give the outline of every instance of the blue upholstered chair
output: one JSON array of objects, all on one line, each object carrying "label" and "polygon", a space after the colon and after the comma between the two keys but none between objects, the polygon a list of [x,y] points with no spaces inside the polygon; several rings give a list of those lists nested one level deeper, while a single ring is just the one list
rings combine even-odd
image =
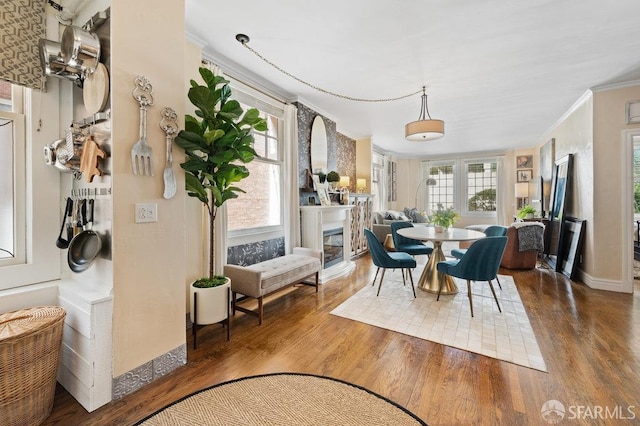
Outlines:
[{"label": "blue upholstered chair", "polygon": [[[483,231],[487,237],[502,236],[506,236],[508,227],[497,225],[493,225],[488,227]],[[464,255],[468,249],[451,249],[451,255],[457,259],[461,259]],[[501,283],[496,275],[496,280],[498,283],[501,290]]]},{"label": "blue upholstered chair", "polygon": [[[471,312],[473,318],[473,309],[471,289],[471,281],[487,281],[489,284],[500,313],[501,309],[494,288],[491,281],[496,278],[500,264],[507,242],[507,236],[498,236],[496,237],[488,237],[475,241],[467,250],[461,259],[457,260],[451,260],[438,262],[437,267],[438,271],[449,275],[467,280],[468,294]],[[439,300],[441,288],[440,287],[438,294],[437,300]]]},{"label": "blue upholstered chair", "polygon": [[416,261],[412,256],[404,252],[387,252],[370,229],[365,228],[364,232],[367,239],[369,250],[374,264],[377,268],[372,285],[374,285],[381,267],[383,270],[377,293],[379,295],[381,286],[383,281],[386,269],[390,268],[394,269],[398,268],[403,270],[403,281],[406,286],[404,269],[406,269],[410,279],[414,297],[416,297],[415,288],[411,273],[411,269],[416,267]]},{"label": "blue upholstered chair", "polygon": [[408,222],[399,221],[391,223],[391,229],[395,250],[407,253],[413,256],[418,255],[431,255],[433,248],[427,246],[420,241],[402,236],[397,231],[403,228],[413,227],[413,223]]}]

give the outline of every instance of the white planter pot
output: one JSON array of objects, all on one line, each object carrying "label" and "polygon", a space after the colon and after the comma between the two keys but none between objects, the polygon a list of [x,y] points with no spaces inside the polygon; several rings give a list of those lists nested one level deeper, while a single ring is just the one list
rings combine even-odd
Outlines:
[{"label": "white planter pot", "polygon": [[[205,325],[217,323],[227,319],[228,315],[230,302],[229,291],[231,279],[227,278],[227,282],[220,286],[208,288],[195,288],[192,282],[190,289],[190,317],[192,322],[201,325]],[[194,297],[197,293],[197,322],[195,316]]]}]

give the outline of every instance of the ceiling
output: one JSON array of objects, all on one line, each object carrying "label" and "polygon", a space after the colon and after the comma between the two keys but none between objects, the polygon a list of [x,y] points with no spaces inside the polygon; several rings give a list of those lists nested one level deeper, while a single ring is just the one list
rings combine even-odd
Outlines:
[{"label": "ceiling", "polygon": [[[288,100],[298,100],[336,122],[338,132],[355,139],[370,137],[375,145],[396,155],[422,157],[481,152],[493,152],[534,147],[563,115],[591,88],[626,81],[640,80],[640,0],[537,0],[522,2],[507,0],[326,0],[319,2],[288,0],[255,0],[233,1],[186,0],[186,30],[191,39],[201,41],[204,56],[228,70]],[[251,40],[248,45],[280,68],[313,85],[332,92],[359,98],[391,98],[418,91],[426,84],[430,117],[445,120],[445,137],[430,142],[409,142],[404,139],[404,125],[419,118],[421,99],[419,94],[394,102],[355,102],[325,94],[299,82],[270,66],[234,39],[237,33],[247,34]]]}]

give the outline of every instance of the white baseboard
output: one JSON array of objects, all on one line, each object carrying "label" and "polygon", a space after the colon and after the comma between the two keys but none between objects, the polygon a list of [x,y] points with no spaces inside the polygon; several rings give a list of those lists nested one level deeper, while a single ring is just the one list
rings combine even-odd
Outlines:
[{"label": "white baseboard", "polygon": [[610,291],[617,292],[627,292],[624,287],[622,280],[615,280],[605,279],[594,277],[580,269],[578,271],[578,278],[585,284],[589,287],[594,289]]}]

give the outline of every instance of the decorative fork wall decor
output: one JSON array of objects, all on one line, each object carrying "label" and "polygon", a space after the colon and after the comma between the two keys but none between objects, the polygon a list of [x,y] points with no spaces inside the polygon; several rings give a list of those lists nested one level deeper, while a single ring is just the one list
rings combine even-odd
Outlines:
[{"label": "decorative fork wall decor", "polygon": [[135,175],[139,174],[153,176],[153,166],[152,149],[147,142],[147,136],[146,119],[147,113],[146,106],[153,106],[152,85],[146,77],[138,75],[134,80],[134,88],[132,92],[133,98],[140,104],[140,131],[139,140],[133,146],[131,152],[132,170]]}]

